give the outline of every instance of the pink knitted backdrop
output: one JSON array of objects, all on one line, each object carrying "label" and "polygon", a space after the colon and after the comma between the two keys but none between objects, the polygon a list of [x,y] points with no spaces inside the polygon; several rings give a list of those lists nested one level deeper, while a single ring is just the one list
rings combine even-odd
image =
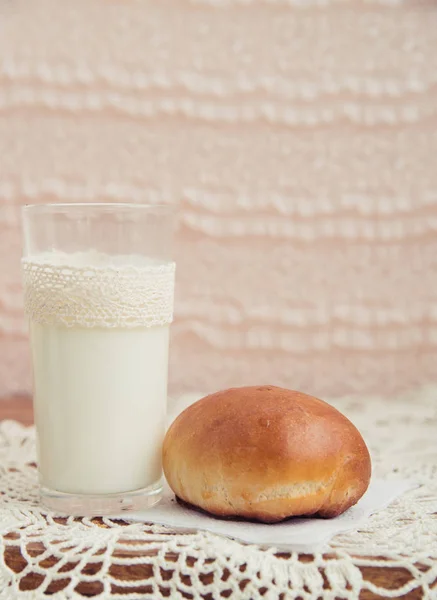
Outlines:
[{"label": "pink knitted backdrop", "polygon": [[433,0],[325,0],[84,0],[72,2],[0,0],[0,395],[30,389],[30,373],[19,274],[20,241],[19,206],[26,202],[69,201],[180,201],[177,302],[171,353],[171,391],[211,390],[235,384],[270,382],[323,394],[378,390],[388,392],[437,379],[437,3]]}]

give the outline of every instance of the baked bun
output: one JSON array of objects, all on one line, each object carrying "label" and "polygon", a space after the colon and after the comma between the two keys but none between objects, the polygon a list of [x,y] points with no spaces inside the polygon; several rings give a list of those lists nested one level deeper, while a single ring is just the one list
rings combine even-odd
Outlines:
[{"label": "baked bun", "polygon": [[302,393],[272,386],[230,388],[208,396],[191,405],[178,416],[166,434],[163,446],[163,466],[168,483],[178,498],[198,508],[220,517],[239,517],[270,523],[277,522],[289,517],[303,515],[315,515],[326,518],[336,517],[356,503],[368,488],[371,472],[371,464],[368,450],[358,430],[345,416],[327,403]]}]

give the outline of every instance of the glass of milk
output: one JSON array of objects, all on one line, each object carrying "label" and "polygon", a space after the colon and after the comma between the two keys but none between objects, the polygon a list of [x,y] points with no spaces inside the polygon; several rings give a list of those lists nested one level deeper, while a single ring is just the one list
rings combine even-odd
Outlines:
[{"label": "glass of milk", "polygon": [[167,388],[169,327],[172,320],[175,265],[172,259],[174,212],[170,205],[98,204],[59,204],[26,206],[23,210],[24,254],[22,262],[26,314],[29,322],[34,381],[34,404],[41,500],[46,507],[65,514],[88,515],[116,514],[124,510],[137,510],[152,506],[159,501],[162,491],[161,448],[165,427]]}]

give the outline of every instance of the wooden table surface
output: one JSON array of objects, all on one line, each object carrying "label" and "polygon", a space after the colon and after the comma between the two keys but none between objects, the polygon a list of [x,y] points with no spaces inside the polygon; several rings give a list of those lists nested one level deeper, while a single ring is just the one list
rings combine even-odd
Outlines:
[{"label": "wooden table surface", "polygon": [[[397,589],[409,581],[411,577],[410,573],[406,569],[400,568],[368,567],[360,567],[364,579],[368,580],[375,584],[384,588]],[[0,421],[6,419],[14,419],[26,425],[33,424],[33,413],[31,400],[29,397],[18,396],[0,400]],[[11,569],[18,573],[23,567],[23,559],[19,553],[12,552],[10,547],[5,550],[5,561]],[[401,598],[404,600],[417,600],[423,597],[421,590],[417,589],[409,593],[401,596],[392,596],[395,598]],[[359,600],[375,600],[382,597],[364,589],[359,596]],[[91,584],[87,589],[83,589],[83,593],[84,597],[93,597],[99,590],[93,588],[94,584]],[[129,573],[132,577],[132,567],[125,567],[121,566],[117,569],[129,569]],[[27,589],[33,589],[32,581],[30,577]],[[145,569],[148,565],[139,565],[138,568]],[[309,560],[311,557],[302,556],[302,560]],[[53,593],[56,591],[55,587],[51,588],[49,593]],[[120,579],[123,580],[123,573],[120,573]]]}]

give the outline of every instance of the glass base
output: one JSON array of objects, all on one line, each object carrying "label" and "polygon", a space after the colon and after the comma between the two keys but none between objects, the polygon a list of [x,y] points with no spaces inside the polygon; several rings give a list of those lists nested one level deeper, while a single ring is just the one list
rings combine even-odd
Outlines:
[{"label": "glass base", "polygon": [[89,517],[115,515],[119,515],[124,512],[144,510],[150,508],[158,503],[162,497],[162,480],[153,485],[133,491],[113,494],[92,495],[63,493],[43,487],[40,488],[40,501],[43,506],[59,514],[70,516],[80,516]]}]

